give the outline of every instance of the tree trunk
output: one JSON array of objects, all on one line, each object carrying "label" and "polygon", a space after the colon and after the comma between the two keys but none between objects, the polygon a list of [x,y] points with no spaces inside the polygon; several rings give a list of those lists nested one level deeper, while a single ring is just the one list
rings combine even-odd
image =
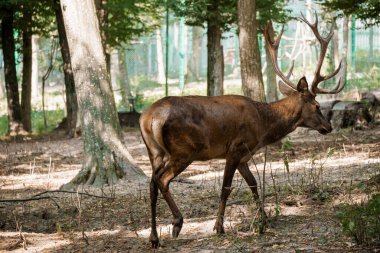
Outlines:
[{"label": "tree trunk", "polygon": [[27,9],[23,9],[23,18],[24,24],[22,32],[23,52],[23,58],[22,81],[22,91],[21,102],[22,120],[23,126],[25,131],[31,132],[32,128],[31,123],[31,109],[32,75],[32,30],[31,32],[32,13]]},{"label": "tree trunk", "polygon": [[108,74],[110,74],[111,62],[111,55],[107,46],[107,36],[106,32],[104,28],[106,24],[108,18],[108,14],[104,7],[107,3],[107,0],[94,0],[95,4],[98,21],[99,23],[100,33],[102,41],[102,45],[105,53],[107,70]]},{"label": "tree trunk", "polygon": [[[270,56],[268,44],[266,43],[265,42],[266,58],[266,62],[267,64],[266,69],[267,85],[266,94],[266,98],[267,102],[273,102],[278,100],[277,84],[275,71],[274,71]],[[274,38],[274,31],[272,22],[270,22],[270,24],[268,28],[268,32],[269,32],[271,38]]]},{"label": "tree trunk", "polygon": [[39,52],[38,36],[36,35],[32,35],[32,79],[31,83],[32,87],[32,98],[37,98],[39,95],[40,97],[39,88],[38,67],[38,50]]},{"label": "tree trunk", "polygon": [[6,98],[5,97],[5,92],[6,94],[4,84],[3,79],[4,81],[3,74],[4,73],[0,73],[0,99]]},{"label": "tree trunk", "polygon": [[156,79],[158,83],[163,84],[165,84],[165,74],[164,61],[162,44],[161,31],[160,29],[156,29],[156,53],[157,71],[157,75]]},{"label": "tree trunk", "polygon": [[348,51],[349,33],[349,18],[348,16],[344,16],[343,25],[343,36],[342,55],[342,67],[344,68],[343,71],[345,77],[346,79],[347,73],[347,63]]},{"label": "tree trunk", "polygon": [[84,162],[81,171],[67,184],[62,187],[66,189],[83,183],[90,185],[100,186],[106,184],[113,184],[119,179],[125,176],[129,179],[135,179],[144,177],[142,170],[135,165],[131,156],[125,147],[118,119],[115,103],[105,60],[105,53],[102,45],[98,21],[95,6],[93,0],[61,0],[65,28],[69,46],[73,72],[75,81],[84,143]]},{"label": "tree trunk", "polygon": [[340,60],[340,56],[339,51],[340,53],[339,46],[339,30],[336,21],[335,17],[334,19],[333,17],[332,24],[334,28],[334,33],[332,39],[333,57],[333,58],[335,69],[339,66]]},{"label": "tree trunk", "polygon": [[214,96],[223,95],[224,68],[223,46],[221,44],[221,38],[222,34],[221,25],[221,20],[219,8],[220,0],[215,0],[210,2],[207,7],[208,16],[207,25],[207,45],[208,51],[207,74],[207,96]]},{"label": "tree trunk", "polygon": [[130,83],[126,61],[126,56],[125,49],[119,49],[118,52],[118,65],[119,69],[118,73],[119,75],[117,79],[118,79],[118,81],[121,93],[122,101],[123,105],[128,109],[130,109],[135,110],[134,109],[133,105],[130,105],[129,99],[131,99],[132,95],[130,87]]},{"label": "tree trunk", "polygon": [[244,95],[249,97],[256,101],[265,102],[265,94],[263,80],[261,70],[261,66],[259,48],[257,37],[256,5],[256,0],[238,0],[238,15],[239,37],[239,46],[241,66],[242,87]]},{"label": "tree trunk", "polygon": [[54,4],[57,26],[59,36],[59,40],[63,62],[63,68],[65,83],[66,107],[66,134],[70,137],[76,137],[78,109],[78,104],[77,97],[75,89],[75,83],[73,73],[71,66],[71,60],[69,48],[64,23],[63,14],[60,5],[60,0],[55,0]]},{"label": "tree trunk", "polygon": [[15,41],[13,35],[13,28],[14,14],[13,10],[8,10],[8,14],[2,18],[1,27],[1,33],[2,45],[4,61],[4,74],[6,91],[7,95],[8,111],[8,135],[14,135],[19,134],[23,129],[21,115],[21,108],[19,98],[18,84],[16,72],[15,57]]},{"label": "tree trunk", "polygon": [[202,27],[198,27],[196,26],[192,28],[192,51],[191,56],[189,59],[190,61],[188,65],[189,67],[189,72],[188,76],[189,80],[194,80],[198,81],[200,78],[200,72],[201,68],[200,67],[201,57],[202,35],[203,31]]}]

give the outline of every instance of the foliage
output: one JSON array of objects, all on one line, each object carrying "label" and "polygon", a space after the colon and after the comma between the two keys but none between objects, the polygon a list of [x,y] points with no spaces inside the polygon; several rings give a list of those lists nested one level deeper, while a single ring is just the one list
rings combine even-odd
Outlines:
[{"label": "foliage", "polygon": [[[213,18],[216,13],[207,13],[207,6],[210,5],[212,0],[182,0],[184,1],[176,0],[168,0],[168,5],[174,12],[176,16],[185,16],[186,24],[190,26],[199,26],[204,27],[207,21],[208,20]],[[285,7],[288,0],[266,0],[262,1],[256,1],[258,14],[257,17],[260,25],[264,25],[266,21],[270,19],[279,23],[285,23],[289,18],[289,11]],[[223,31],[228,31],[237,26],[237,0],[220,0],[219,9],[221,20],[221,26]],[[161,4],[165,4],[166,0],[160,0]]]},{"label": "foliage", "polygon": [[355,15],[359,19],[365,23],[367,27],[372,25],[376,25],[380,24],[380,5],[378,0],[325,0],[320,3],[325,7],[330,10],[334,10],[339,11],[340,16],[345,15]]},{"label": "foliage", "polygon": [[156,1],[150,0],[131,0],[127,1],[121,0],[108,0],[104,7],[106,12],[108,13],[107,20],[102,28],[105,31],[107,40],[107,45],[113,48],[121,46],[125,43],[143,34],[148,33],[155,29],[159,26],[160,12],[162,11]]},{"label": "foliage", "polygon": [[337,213],[338,216],[343,227],[343,231],[353,236],[358,244],[372,245],[373,244],[380,244],[380,194],[373,194],[370,200],[366,203],[357,204],[351,205],[343,205]]}]

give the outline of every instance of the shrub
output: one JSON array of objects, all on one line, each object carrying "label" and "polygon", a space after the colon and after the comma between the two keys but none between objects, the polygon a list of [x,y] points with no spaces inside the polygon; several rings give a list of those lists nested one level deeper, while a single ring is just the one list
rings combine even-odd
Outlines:
[{"label": "shrub", "polygon": [[343,228],[344,232],[354,237],[354,238],[358,244],[371,245],[380,245],[380,194],[373,194],[367,203],[363,203],[351,205],[344,205],[340,207],[337,213]]}]

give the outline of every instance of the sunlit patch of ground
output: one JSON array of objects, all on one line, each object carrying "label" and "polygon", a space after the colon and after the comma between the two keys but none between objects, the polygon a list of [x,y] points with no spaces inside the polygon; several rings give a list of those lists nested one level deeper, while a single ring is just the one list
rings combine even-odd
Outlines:
[{"label": "sunlit patch of ground", "polygon": [[[158,252],[339,252],[368,250],[355,244],[353,239],[344,235],[335,214],[335,206],[342,203],[359,203],[368,199],[368,193],[358,186],[380,172],[380,128],[375,128],[367,132],[339,132],[324,136],[308,131],[298,131],[290,136],[291,147],[287,150],[281,150],[281,143],[268,147],[265,176],[267,189],[265,209],[270,217],[270,225],[264,235],[257,235],[258,212],[249,189],[238,173],[234,176],[233,190],[228,201],[225,218],[226,235],[218,237],[213,229],[219,202],[219,197],[225,161],[195,162],[176,179],[170,185],[175,200],[184,217],[183,229],[178,239],[170,238],[172,217],[169,208],[163,199],[159,197],[157,213],[158,230],[162,240],[162,246]],[[125,180],[114,186],[101,189],[79,188],[87,194],[106,197],[100,198],[69,193],[50,193],[51,198],[35,201],[16,203],[0,203],[0,251],[21,252],[145,252],[150,250],[149,238],[150,224],[149,178],[145,181],[136,183]],[[68,181],[78,172],[82,164],[82,139],[45,138],[31,141],[0,143],[0,199],[14,199],[27,198],[47,190],[55,190]],[[137,163],[148,176],[152,173],[144,145],[138,131],[127,131],[125,139],[129,150]],[[262,179],[264,164],[264,150],[260,150],[249,164],[257,180]],[[284,165],[286,157],[288,166]]]}]

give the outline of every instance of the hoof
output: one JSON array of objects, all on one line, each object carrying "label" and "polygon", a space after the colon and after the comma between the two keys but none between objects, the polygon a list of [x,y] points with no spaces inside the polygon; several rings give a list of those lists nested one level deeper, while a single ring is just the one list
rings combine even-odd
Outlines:
[{"label": "hoof", "polygon": [[152,248],[157,249],[159,246],[159,238],[158,240],[157,236],[153,236],[151,235],[149,240],[150,240]]},{"label": "hoof", "polygon": [[159,240],[158,239],[156,240],[151,240],[151,245],[153,249],[157,249],[159,246]]},{"label": "hoof", "polygon": [[172,234],[173,238],[177,238],[179,235],[182,228],[183,222],[183,218],[178,218],[180,219],[175,219],[173,222],[173,227]]},{"label": "hoof", "polygon": [[219,221],[221,220],[217,220],[214,226],[214,230],[216,230],[217,234],[225,234],[224,227],[223,228],[223,223]]}]

